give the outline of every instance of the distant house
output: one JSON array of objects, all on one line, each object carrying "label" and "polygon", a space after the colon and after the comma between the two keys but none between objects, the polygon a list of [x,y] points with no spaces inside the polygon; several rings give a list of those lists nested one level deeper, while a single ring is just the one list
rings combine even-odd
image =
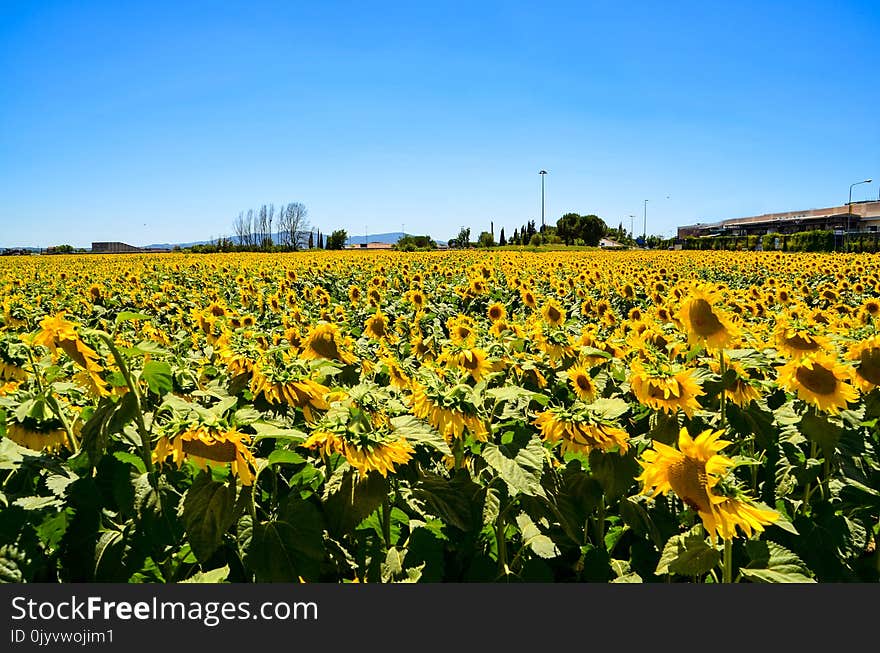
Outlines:
[{"label": "distant house", "polygon": [[370,242],[365,244],[363,243],[351,245],[346,245],[345,249],[356,250],[391,250],[393,246],[391,243],[377,242]]},{"label": "distant house", "polygon": [[602,238],[599,242],[599,247],[606,249],[621,249],[625,247],[622,244],[618,242],[608,238]]}]

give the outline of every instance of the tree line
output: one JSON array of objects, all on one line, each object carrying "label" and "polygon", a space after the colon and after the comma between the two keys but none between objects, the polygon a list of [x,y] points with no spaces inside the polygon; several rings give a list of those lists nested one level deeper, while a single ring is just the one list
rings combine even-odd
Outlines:
[{"label": "tree line", "polygon": [[544,244],[555,244],[597,246],[602,238],[610,238],[623,245],[633,244],[632,235],[624,230],[621,222],[616,229],[608,226],[603,219],[594,214],[583,215],[570,211],[557,220],[556,224],[537,227],[534,220],[530,220],[515,229],[510,237],[506,237],[504,227],[500,231],[498,241],[495,240],[494,223],[490,231],[482,231],[475,242],[471,241],[471,229],[462,226],[458,235],[447,242],[449,246],[455,248],[503,246],[507,245],[526,246],[538,246]]},{"label": "tree line", "polygon": [[240,212],[233,220],[233,237],[224,236],[213,240],[209,244],[191,246],[188,250],[197,253],[229,252],[236,251],[298,251],[306,249],[343,249],[348,239],[347,232],[343,229],[335,230],[327,236],[319,229],[313,229],[308,219],[308,210],[302,202],[291,202],[277,207],[273,204],[264,204],[259,208]]}]

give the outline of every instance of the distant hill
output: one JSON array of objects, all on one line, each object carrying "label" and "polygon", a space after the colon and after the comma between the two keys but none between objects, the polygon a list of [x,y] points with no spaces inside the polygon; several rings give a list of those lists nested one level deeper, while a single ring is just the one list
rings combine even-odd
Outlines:
[{"label": "distant hill", "polygon": [[[350,235],[346,244],[353,245],[358,245],[367,242],[378,242],[392,244],[397,243],[405,234],[402,232],[391,232],[389,233],[374,234],[360,235]],[[141,245],[140,247],[151,249],[172,249],[175,247],[185,248],[200,245],[211,244],[214,240],[199,241],[180,243],[155,243],[147,245]],[[281,235],[277,233],[273,235],[274,242],[281,242]],[[224,236],[237,244],[240,240],[235,236]],[[322,231],[326,240],[331,232],[326,232]],[[312,232],[317,238],[317,227]]]},{"label": "distant hill", "polygon": [[390,232],[392,233],[372,234],[368,234],[365,236],[349,235],[347,243],[349,245],[358,245],[373,242],[377,242],[391,244],[397,243],[405,234],[402,232]]}]

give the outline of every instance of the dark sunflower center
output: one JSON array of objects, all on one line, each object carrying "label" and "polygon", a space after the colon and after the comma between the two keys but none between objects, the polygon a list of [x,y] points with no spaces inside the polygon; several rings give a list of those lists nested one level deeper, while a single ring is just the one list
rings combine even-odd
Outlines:
[{"label": "dark sunflower center", "polygon": [[799,334],[797,334],[785,340],[786,345],[792,348],[804,351],[814,351],[819,349],[819,344],[813,340],[808,340]]},{"label": "dark sunflower center", "polygon": [[838,381],[833,372],[818,364],[814,364],[812,370],[805,367],[799,367],[795,375],[799,383],[812,392],[819,395],[830,395],[834,393],[837,387]]},{"label": "dark sunflower center", "polygon": [[494,320],[498,320],[501,316],[501,311],[499,307],[492,307],[489,312],[489,315],[490,319]]},{"label": "dark sunflower center", "polygon": [[331,334],[322,334],[311,340],[310,347],[313,351],[321,357],[329,359],[338,358],[338,350],[334,339]]},{"label": "dark sunflower center", "polygon": [[230,441],[206,443],[201,440],[184,440],[182,444],[182,449],[186,454],[223,463],[236,461],[236,446]]},{"label": "dark sunflower center", "polygon": [[552,306],[548,308],[547,314],[549,321],[552,323],[558,322],[561,318],[561,314],[559,310]]},{"label": "dark sunflower center", "polygon": [[664,387],[650,382],[649,387],[649,397],[657,399],[667,399]]},{"label": "dark sunflower center", "polygon": [[694,330],[697,335],[704,337],[710,336],[722,331],[724,327],[712,310],[711,306],[705,299],[699,298],[692,302],[689,309],[689,316]]},{"label": "dark sunflower center", "polygon": [[575,377],[575,381],[578,388],[584,391],[589,391],[591,388],[591,384],[589,379],[585,374],[580,374]]},{"label": "dark sunflower center", "polygon": [[475,354],[468,352],[463,357],[463,366],[467,369],[472,371],[478,369],[479,365],[479,359]]},{"label": "dark sunflower center", "polygon": [[377,335],[381,336],[385,334],[386,331],[384,321],[377,319],[379,320],[374,320],[371,326],[371,330]]},{"label": "dark sunflower center", "polygon": [[860,357],[860,364],[857,370],[858,374],[868,381],[876,385],[880,385],[880,348],[874,348],[863,350]]},{"label": "dark sunflower center", "polygon": [[693,509],[705,512],[710,512],[711,508],[707,490],[707,476],[704,463],[689,458],[685,458],[670,465],[668,473],[669,483],[673,490],[682,500],[686,504]]}]

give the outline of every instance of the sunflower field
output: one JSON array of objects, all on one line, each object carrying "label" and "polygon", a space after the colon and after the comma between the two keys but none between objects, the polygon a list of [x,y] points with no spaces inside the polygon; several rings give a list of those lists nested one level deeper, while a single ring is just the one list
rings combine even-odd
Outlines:
[{"label": "sunflower field", "polygon": [[877,582],[880,577],[880,261],[869,255],[756,252],[489,252],[389,253],[317,251],[278,255],[255,254],[10,257],[0,259],[0,576],[6,582],[693,582]]}]

